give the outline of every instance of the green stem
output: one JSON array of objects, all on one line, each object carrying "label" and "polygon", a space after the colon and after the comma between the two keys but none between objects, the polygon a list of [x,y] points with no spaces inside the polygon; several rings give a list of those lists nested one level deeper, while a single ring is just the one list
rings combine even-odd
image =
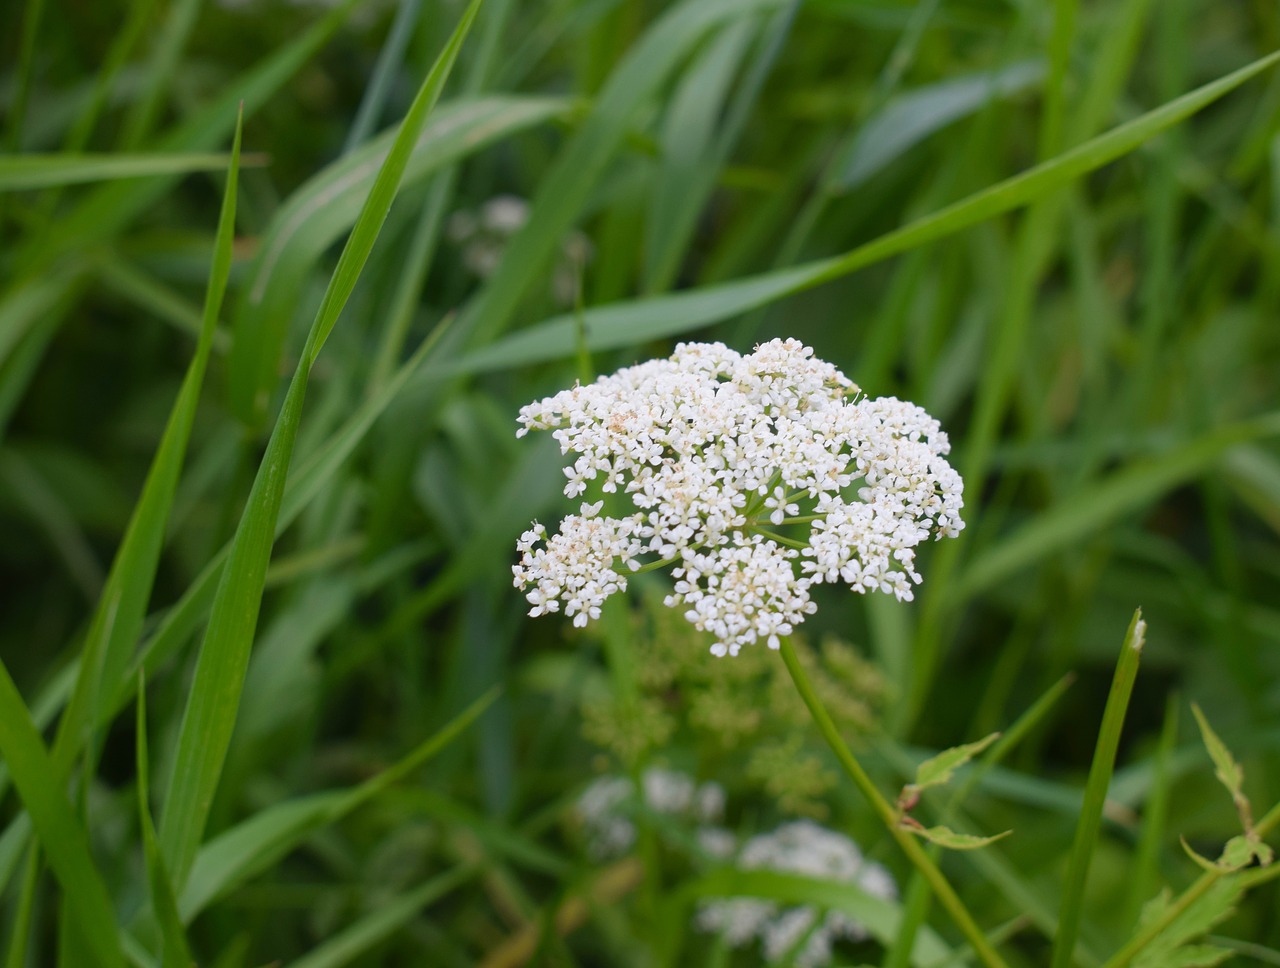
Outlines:
[{"label": "green stem", "polygon": [[914,836],[901,827],[898,813],[879,791],[845,743],[829,714],[818,697],[801,665],[789,637],[783,636],[781,640],[781,653],[790,675],[821,733],[844,769],[885,825],[913,865],[919,870],[982,962],[990,968],[1008,968],[1007,964],[994,949],[950,884]]},{"label": "green stem", "polygon": [[1052,968],[1068,968],[1073,963],[1075,946],[1081,922],[1088,871],[1096,847],[1107,790],[1111,779],[1125,715],[1136,677],[1145,637],[1145,623],[1138,608],[1133,616],[1121,650],[1104,714],[1090,771],[1069,864],[1053,951]]},{"label": "green stem", "polygon": [[[1206,871],[1153,921],[1149,923],[1104,964],[1103,968],[1124,968],[1154,940],[1172,924],[1173,924],[1227,872]],[[1253,829],[1262,838],[1280,823],[1280,804],[1276,804]],[[1280,867],[1275,867],[1276,871],[1280,872]]]},{"label": "green stem", "polygon": [[757,533],[774,541],[781,545],[793,548],[799,550],[807,549],[809,546],[808,542],[803,541],[789,537],[759,526],[752,527],[752,530]]}]

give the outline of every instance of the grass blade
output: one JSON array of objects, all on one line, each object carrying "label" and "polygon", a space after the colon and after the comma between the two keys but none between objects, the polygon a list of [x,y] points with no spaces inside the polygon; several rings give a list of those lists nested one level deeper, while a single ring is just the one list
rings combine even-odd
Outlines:
[{"label": "grass blade", "polygon": [[478,865],[468,864],[436,877],[413,890],[380,905],[376,910],[348,927],[317,947],[304,957],[289,963],[288,968],[336,968],[349,964],[414,917],[425,907],[456,889],[480,872]]},{"label": "grass blade", "polygon": [[952,601],[962,601],[1021,570],[1033,562],[1102,527],[1217,464],[1223,452],[1242,443],[1280,434],[1280,413],[1214,431],[1155,458],[1134,463],[1051,508],[1002,542],[996,543],[966,566],[948,590]]},{"label": "grass blade", "polygon": [[194,172],[224,170],[231,160],[227,155],[207,154],[30,154],[0,157],[0,192],[22,190],[161,175],[180,175]]},{"label": "grass blade", "polygon": [[665,118],[662,134],[662,158],[653,184],[646,222],[644,292],[650,294],[666,291],[676,276],[696,222],[724,162],[715,125],[733,88],[733,82],[759,28],[752,20],[730,22],[699,55],[697,61],[682,79]]},{"label": "grass blade", "polygon": [[75,817],[48,752],[6,667],[0,662],[0,750],[32,822],[43,851],[63,891],[63,897],[80,942],[102,968],[124,968],[119,935],[109,895],[90,854],[88,836]]},{"label": "grass blade", "polygon": [[[343,24],[358,0],[345,0],[300,36],[227,85],[221,97],[155,142],[154,149],[163,152],[207,151],[221,144],[231,134],[239,117],[252,117],[255,111],[309,61]],[[171,189],[177,176],[159,176],[145,180],[103,184],[57,222],[57,231],[38,235],[20,261],[19,277],[38,274],[50,261],[69,249],[82,249],[109,239],[146,212]]]},{"label": "grass blade", "polygon": [[140,635],[158,565],[168,521],[188,445],[232,261],[242,122],[238,120],[235,132],[197,346],[172,409],[141,494],[125,532],[89,626],[81,654],[80,674],[56,736],[53,757],[59,776],[67,776],[74,757],[81,749],[93,750],[83,734],[95,727],[105,702],[112,694],[111,685],[121,677]]},{"label": "grass blade", "polygon": [[[331,164],[292,194],[270,222],[235,314],[228,377],[231,406],[239,418],[252,426],[262,423],[270,396],[277,383],[284,340],[308,275],[326,251],[354,225],[396,134],[390,131]],[[415,146],[403,175],[403,186],[419,183],[440,169],[499,140],[545,122],[565,111],[570,102],[560,98],[495,96],[441,106]]]},{"label": "grass blade", "polygon": [[1088,872],[1095,851],[1106,795],[1113,771],[1120,738],[1129,701],[1135,681],[1145,640],[1146,625],[1137,609],[1126,633],[1104,713],[1070,857],[1061,905],[1058,930],[1053,947],[1052,968],[1068,968],[1074,961],[1076,940],[1079,933]]},{"label": "grass blade", "polygon": [[886,168],[912,147],[944,128],[986,107],[994,99],[1011,97],[1039,84],[1044,76],[1044,65],[1037,61],[1021,61],[997,70],[953,78],[902,93],[889,101],[861,127],[832,166],[828,190],[842,192],[851,190]]},{"label": "grass blade", "polygon": [[147,83],[139,100],[134,103],[124,122],[120,143],[125,150],[136,148],[148,135],[164,98],[168,95],[175,69],[194,28],[200,8],[200,0],[178,0],[167,9],[167,17],[158,37],[147,72]]},{"label": "grass blade", "polygon": [[477,373],[570,357],[575,350],[578,326],[584,324],[589,348],[594,351],[623,347],[688,332],[839,278],[883,260],[953,234],[978,223],[1029,204],[1057,188],[1124,155],[1166,129],[1186,119],[1280,61],[1278,51],[1199,88],[1056,157],[841,255],[733,282],[679,294],[585,310],[581,324],[573,314],[558,316],[469,353],[448,367],[451,373]]},{"label": "grass blade", "polygon": [[161,859],[150,808],[149,779],[150,771],[147,738],[147,723],[144,679],[140,675],[137,696],[135,757],[136,761],[138,813],[152,904],[161,931],[163,968],[186,968],[194,964],[179,915],[171,881]]},{"label": "grass blade", "polygon": [[424,742],[395,764],[351,790],[319,793],[272,806],[213,838],[199,852],[180,902],[183,922],[190,922],[212,901],[276,862],[317,829],[336,822],[404,778],[430,760],[453,742],[490,707],[499,694],[497,689],[491,689],[475,701]]},{"label": "grass blade", "polygon": [[176,766],[166,794],[160,834],[162,854],[179,890],[185,883],[199,846],[230,741],[258,614],[277,521],[311,367],[352,292],[393,201],[409,158],[453,65],[481,0],[474,0],[423,83],[370,192],[362,212],[341,255],[313,325],[252,488],[216,592],[178,740]]},{"label": "grass blade", "polygon": [[522,297],[558,250],[562,238],[574,222],[629,129],[638,110],[656,93],[682,58],[718,23],[782,5],[780,0],[686,0],[664,14],[612,74],[595,102],[594,110],[544,178],[532,204],[529,221],[506,245],[501,263],[481,293],[464,310],[453,335],[460,341],[475,346],[486,342],[507,327]]}]

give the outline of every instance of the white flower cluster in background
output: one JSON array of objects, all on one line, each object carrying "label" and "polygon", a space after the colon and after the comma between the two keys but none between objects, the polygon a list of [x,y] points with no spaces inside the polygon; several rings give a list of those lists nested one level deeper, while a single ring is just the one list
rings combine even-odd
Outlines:
[{"label": "white flower cluster in background", "polygon": [[[742,947],[759,938],[767,962],[777,961],[796,948],[794,964],[803,968],[815,968],[830,962],[833,942],[840,937],[855,941],[867,938],[866,928],[840,911],[828,911],[824,917],[812,905],[786,906],[756,898],[732,898],[707,902],[700,909],[697,922],[701,930],[721,934],[731,947]],[[764,869],[853,884],[872,897],[896,899],[896,885],[886,868],[865,859],[857,846],[848,838],[806,819],[785,824],[772,832],[749,839],[742,849],[735,865],[742,869]]]},{"label": "white flower cluster in background", "polygon": [[565,455],[577,455],[565,472],[567,497],[624,492],[636,511],[620,518],[601,517],[603,502],[584,503],[549,540],[541,524],[522,535],[513,583],[526,592],[534,616],[562,609],[578,626],[597,616],[604,599],[627,588],[627,575],[652,562],[672,565],[675,585],[665,602],[715,639],[712,653],[736,655],[741,647],[763,639],[772,647],[816,609],[809,592],[813,584],[843,582],[856,592],[883,591],[908,601],[921,577],[915,567],[916,547],[931,537],[956,536],[962,529],[962,481],[946,460],[948,437],[923,409],[897,398],[862,398],[854,383],[795,339],[769,341],[744,356],[720,344],[681,343],[671,357],[633,366],[521,408],[519,434],[550,428]]},{"label": "white flower cluster in background", "polygon": [[[447,238],[462,247],[462,262],[471,273],[482,280],[491,276],[499,265],[507,240],[522,228],[529,219],[529,203],[518,196],[505,194],[492,197],[476,211],[458,210],[451,215],[446,227]],[[579,274],[592,255],[592,244],[582,232],[573,229],[562,241],[558,260],[552,271],[552,294],[560,305],[572,306],[576,300]]]},{"label": "white flower cluster in background", "polygon": [[[577,812],[585,831],[589,853],[596,859],[605,859],[625,853],[636,841],[636,828],[628,806],[635,796],[635,784],[626,777],[604,776],[591,783],[578,799]],[[692,777],[677,771],[653,767],[644,771],[641,777],[644,805],[654,813],[685,818],[698,823],[711,823],[719,820],[724,812],[725,796],[723,788],[712,782],[698,784]]]}]

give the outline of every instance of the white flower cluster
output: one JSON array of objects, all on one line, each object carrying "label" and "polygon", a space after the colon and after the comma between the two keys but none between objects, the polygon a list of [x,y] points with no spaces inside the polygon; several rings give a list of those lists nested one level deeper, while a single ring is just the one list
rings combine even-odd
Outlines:
[{"label": "white flower cluster", "polygon": [[[781,960],[789,952],[797,948],[793,963],[801,968],[813,968],[829,963],[835,939],[863,940],[868,936],[865,927],[839,911],[828,911],[824,918],[812,905],[782,907],[776,903],[754,898],[736,898],[707,902],[699,910],[698,925],[703,931],[720,933],[732,947],[741,947],[759,937],[767,961]],[[736,863],[739,868],[771,870],[854,884],[873,897],[895,899],[897,886],[886,869],[865,859],[856,845],[846,837],[807,820],[787,823],[770,833],[754,837],[745,844]]]},{"label": "white flower cluster", "polygon": [[[518,196],[505,194],[493,197],[484,203],[477,212],[458,210],[451,215],[445,229],[450,240],[462,246],[462,262],[473,275],[483,279],[491,276],[500,263],[506,241],[524,226],[529,216],[529,203]],[[578,289],[578,276],[592,254],[592,244],[583,233],[573,229],[562,241],[558,260],[552,275],[552,294],[561,305],[570,306],[575,302]]]},{"label": "white flower cluster", "polygon": [[578,455],[566,470],[566,496],[579,498],[590,488],[627,494],[636,512],[620,518],[601,517],[602,502],[584,503],[548,542],[540,524],[522,536],[513,581],[531,601],[533,616],[563,609],[580,626],[597,615],[604,599],[627,586],[626,574],[642,567],[644,554],[673,565],[674,589],[665,602],[715,638],[712,653],[736,655],[742,646],[764,639],[773,647],[816,609],[809,592],[814,583],[843,582],[858,593],[876,589],[908,601],[920,576],[915,568],[915,548],[930,537],[955,536],[961,529],[962,481],[945,459],[950,443],[937,422],[916,405],[893,398],[865,399],[849,379],[797,340],[768,341],[744,356],[720,344],[681,343],[671,357],[634,366],[521,408],[519,437],[531,430],[552,429],[563,453]]},{"label": "white flower cluster", "polygon": [[[599,860],[616,856],[628,850],[636,840],[636,827],[627,810],[627,804],[635,795],[635,785],[626,777],[604,776],[591,783],[578,799],[577,811],[586,832],[589,852]],[[723,788],[713,782],[699,783],[682,772],[653,767],[646,770],[641,777],[644,804],[652,812],[670,816],[682,816],[701,823],[718,821],[724,812],[725,796]]]}]

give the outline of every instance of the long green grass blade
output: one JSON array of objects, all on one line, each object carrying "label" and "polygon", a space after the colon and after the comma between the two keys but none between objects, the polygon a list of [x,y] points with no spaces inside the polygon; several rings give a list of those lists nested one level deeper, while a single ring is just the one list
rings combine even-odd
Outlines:
[{"label": "long green grass blade", "polygon": [[61,776],[68,775],[74,756],[82,749],[93,751],[84,734],[96,726],[113,691],[111,686],[121,678],[139,638],[158,565],[169,516],[191,434],[216,327],[231,268],[242,123],[238,120],[234,135],[226,188],[224,192],[197,347],[172,409],[141,494],[115,558],[85,637],[78,680],[59,728],[54,747],[54,762]]},{"label": "long green grass blade", "polygon": [[[253,425],[263,421],[270,396],[277,383],[284,340],[308,274],[331,245],[354,225],[396,134],[390,130],[330,165],[289,196],[267,228],[234,318],[228,379],[232,408],[242,420]],[[500,140],[564,114],[571,102],[558,98],[493,96],[440,106],[415,146],[402,178],[405,186],[419,183],[446,166]]]},{"label": "long green grass blade", "polygon": [[111,900],[90,853],[87,833],[75,818],[52,760],[37,731],[26,707],[5,666],[0,662],[0,750],[32,822],[43,852],[61,887],[72,924],[67,925],[101,968],[122,968],[125,964]]},{"label": "long green grass blade", "polygon": [[[367,399],[335,433],[289,477],[276,526],[277,538],[323,490],[365,437],[378,418],[405,388],[410,379],[423,364],[443,330],[438,327],[420,346],[377,394]],[[105,710],[104,719],[109,719],[131,699],[138,671],[144,668],[149,675],[174,656],[195,631],[211,606],[230,551],[229,543],[213,557],[174,606],[165,613],[154,635],[146,642],[123,679],[109,684],[114,697]],[[44,700],[60,706],[60,701],[52,691]]]},{"label": "long green grass blade", "polygon": [[173,75],[181,55],[193,31],[202,0],[177,0],[168,7],[166,20],[158,34],[146,75],[146,82],[141,96],[132,106],[126,117],[120,137],[121,145],[125,150],[133,150],[146,139],[164,100],[169,94]]},{"label": "long green grass blade", "polygon": [[31,934],[34,904],[41,873],[40,854],[38,845],[28,845],[17,903],[14,907],[12,919],[8,953],[5,961],[6,968],[24,968],[27,963],[27,948]]},{"label": "long green grass blade", "polygon": [[1126,154],[1154,136],[1198,112],[1280,61],[1279,52],[1266,56],[1031,169],[999,183],[841,255],[742,280],[668,296],[585,310],[581,325],[574,315],[559,316],[468,353],[447,368],[450,373],[477,373],[570,357],[575,351],[578,327],[584,324],[589,347],[594,351],[621,347],[688,332],[844,276],[895,255],[906,252],[1032,202],[1059,187]]},{"label": "long green grass blade", "polygon": [[[155,141],[152,147],[159,152],[202,152],[224,144],[241,116],[252,117],[257,109],[307,63],[344,23],[359,0],[344,0],[317,23],[226,86],[220,97]],[[148,179],[109,183],[97,188],[58,221],[59,232],[39,235],[22,255],[17,274],[22,277],[41,273],[52,260],[70,248],[79,249],[110,238],[148,211],[172,188],[178,176],[158,176]]]},{"label": "long green grass blade", "polygon": [[1080,930],[1088,872],[1095,853],[1105,800],[1113,771],[1123,725],[1145,642],[1146,626],[1139,609],[1135,612],[1125,635],[1098,737],[1064,885],[1057,935],[1054,940],[1051,968],[1068,968],[1074,962],[1076,941]]},{"label": "long green grass blade", "polygon": [[460,887],[480,872],[478,865],[465,865],[431,879],[413,890],[380,904],[377,909],[336,934],[303,957],[288,964],[288,968],[338,968],[352,963],[368,953],[370,949],[418,915],[421,910]]},{"label": "long green grass blade", "polygon": [[231,737],[258,614],[277,521],[311,367],[352,292],[393,201],[406,166],[481,2],[473,1],[418,92],[343,251],[313,325],[240,521],[214,600],[180,731],[175,767],[165,799],[160,831],[161,853],[179,891],[184,886],[198,850]]},{"label": "long green grass blade", "polygon": [[1244,423],[1220,428],[1152,459],[1141,460],[1080,491],[1035,518],[1005,540],[997,542],[967,565],[948,590],[951,601],[962,601],[1049,554],[1097,530],[1186,481],[1196,477],[1215,464],[1234,446],[1280,434],[1280,413]]},{"label": "long green grass blade", "polygon": [[180,902],[183,922],[189,922],[214,900],[268,867],[293,849],[309,835],[323,826],[334,823],[400,781],[437,755],[452,743],[490,707],[499,694],[495,688],[483,695],[398,762],[353,789],[314,794],[269,807],[213,838],[200,849]]},{"label": "long green grass blade", "polygon": [[1043,64],[1035,61],[1021,61],[998,70],[949,79],[902,93],[889,101],[861,127],[832,165],[829,191],[849,191],[873,177],[911,148],[947,126],[984,108],[994,99],[1008,97],[1021,93],[1040,83],[1045,73]]},{"label": "long green grass blade", "polygon": [[644,292],[651,294],[666,291],[675,277],[698,215],[714,185],[724,158],[717,151],[716,128],[743,60],[749,52],[759,26],[746,19],[728,23],[700,54],[677,88],[663,125],[660,164],[654,178],[646,223]]},{"label": "long green grass blade", "polygon": [[528,223],[507,243],[501,263],[482,291],[462,312],[453,336],[465,345],[483,345],[507,328],[522,297],[555,256],[563,238],[579,215],[637,114],[666,81],[680,60],[717,24],[780,6],[782,0],[684,0],[656,22],[613,72],[598,97],[590,115],[544,177],[533,201]]},{"label": "long green grass blade", "polygon": [[161,859],[150,807],[150,767],[148,749],[145,680],[140,676],[137,695],[135,758],[137,774],[137,795],[139,822],[151,896],[151,904],[160,928],[162,943],[162,968],[186,968],[194,964],[180,918],[170,879]]},{"label": "long green grass blade", "polygon": [[[76,155],[64,154],[29,154],[0,157],[0,192],[22,190],[161,175],[178,175],[201,171],[225,170],[230,161],[229,156],[213,154],[120,154]],[[252,159],[245,159],[246,164],[252,163]]]}]

